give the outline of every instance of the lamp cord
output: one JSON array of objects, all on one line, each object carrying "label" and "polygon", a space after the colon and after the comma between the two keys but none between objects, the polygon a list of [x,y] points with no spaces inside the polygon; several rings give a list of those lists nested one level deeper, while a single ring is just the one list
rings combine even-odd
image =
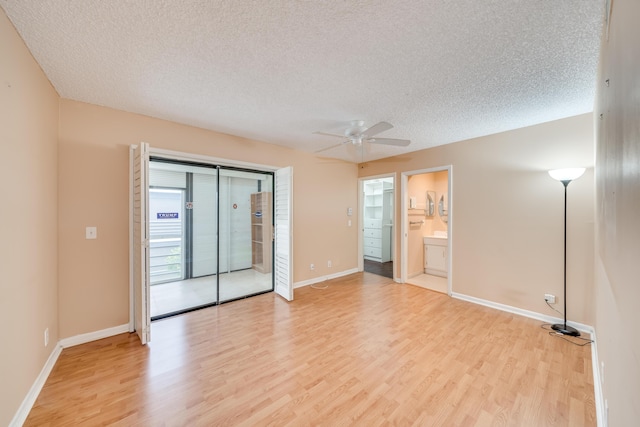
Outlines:
[{"label": "lamp cord", "polygon": [[560,314],[560,315],[564,315],[565,314],[555,308],[545,299],[545,302],[549,307],[550,308]]},{"label": "lamp cord", "polygon": [[547,330],[549,335],[552,336],[558,337],[574,345],[583,347],[594,342],[593,340],[587,338],[577,337],[573,337],[572,339],[568,339],[566,335],[549,328],[553,325],[549,324],[543,324],[539,326],[545,330]]}]

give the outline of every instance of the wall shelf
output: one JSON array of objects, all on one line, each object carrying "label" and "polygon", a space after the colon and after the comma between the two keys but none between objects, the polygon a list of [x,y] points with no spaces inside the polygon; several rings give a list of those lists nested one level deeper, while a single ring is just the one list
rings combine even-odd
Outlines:
[{"label": "wall shelf", "polygon": [[270,273],[272,268],[272,210],[271,206],[272,192],[251,193],[251,228],[252,250],[252,268],[261,273]]}]

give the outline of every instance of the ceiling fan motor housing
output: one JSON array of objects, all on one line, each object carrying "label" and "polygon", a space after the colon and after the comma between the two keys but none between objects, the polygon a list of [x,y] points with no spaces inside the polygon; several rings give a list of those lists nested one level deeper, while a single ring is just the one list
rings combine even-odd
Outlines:
[{"label": "ceiling fan motor housing", "polygon": [[345,130],[345,136],[355,145],[361,145],[364,137],[362,133],[365,129],[364,125],[364,121],[360,120],[355,120],[351,122],[351,126]]}]

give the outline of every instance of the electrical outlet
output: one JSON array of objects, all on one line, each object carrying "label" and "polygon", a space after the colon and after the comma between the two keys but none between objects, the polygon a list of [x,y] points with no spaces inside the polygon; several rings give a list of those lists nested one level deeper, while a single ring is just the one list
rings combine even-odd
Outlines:
[{"label": "electrical outlet", "polygon": [[310,270],[313,270],[311,271],[315,270],[315,266],[312,262],[310,265]]},{"label": "electrical outlet", "polygon": [[328,260],[327,265],[328,268],[331,268],[332,266],[332,261],[330,260]]},{"label": "electrical outlet", "polygon": [[555,295],[549,294],[545,294],[544,297],[545,301],[546,301],[550,304],[554,304],[556,303],[556,299]]},{"label": "electrical outlet", "polygon": [[49,330],[47,327],[44,331],[44,346],[46,347],[48,346],[49,338]]},{"label": "electrical outlet", "polygon": [[88,239],[97,239],[97,227],[86,227],[86,234],[85,238]]}]

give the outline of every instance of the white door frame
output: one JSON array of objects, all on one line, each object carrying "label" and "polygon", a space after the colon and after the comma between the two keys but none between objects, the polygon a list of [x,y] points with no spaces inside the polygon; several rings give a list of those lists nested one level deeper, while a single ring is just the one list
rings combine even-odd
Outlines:
[{"label": "white door frame", "polygon": [[391,238],[393,247],[392,261],[394,266],[393,271],[393,280],[397,282],[399,281],[396,273],[396,260],[398,251],[396,235],[397,237],[397,202],[397,177],[395,172],[385,174],[363,177],[359,178],[358,183],[358,213],[358,271],[364,271],[364,206],[364,182],[375,179],[388,178],[393,178],[393,221],[393,227],[394,231]]},{"label": "white door frame", "polygon": [[452,257],[453,216],[453,165],[443,166],[404,172],[401,173],[401,238],[401,270],[400,283],[406,283],[408,276],[407,270],[408,266],[408,194],[408,180],[409,176],[445,171],[448,171],[448,195],[447,246],[447,279],[448,283],[447,290],[447,295],[452,296]]},{"label": "white door frame", "polygon": [[[234,167],[270,172],[275,172],[283,168],[275,166],[265,165],[248,162],[226,159],[203,155],[163,149],[149,146],[149,157],[159,157],[173,160],[189,162],[198,162],[223,166]],[[133,252],[130,255],[130,284],[129,331],[132,332],[135,328],[135,309],[133,277]],[[133,247],[133,228],[132,205],[130,205],[129,231],[130,235],[129,241],[131,249]],[[131,173],[134,162],[130,157],[130,186],[130,204],[133,196],[132,187],[133,179]],[[291,289],[291,298],[293,298],[293,274],[291,270],[289,278]],[[293,241],[291,238],[290,243],[290,254],[293,254]],[[135,144],[130,146],[130,152],[134,151]],[[292,235],[292,221],[290,221],[291,233]],[[291,171],[293,174],[293,167],[289,167]],[[292,269],[292,261],[290,267]]]}]

